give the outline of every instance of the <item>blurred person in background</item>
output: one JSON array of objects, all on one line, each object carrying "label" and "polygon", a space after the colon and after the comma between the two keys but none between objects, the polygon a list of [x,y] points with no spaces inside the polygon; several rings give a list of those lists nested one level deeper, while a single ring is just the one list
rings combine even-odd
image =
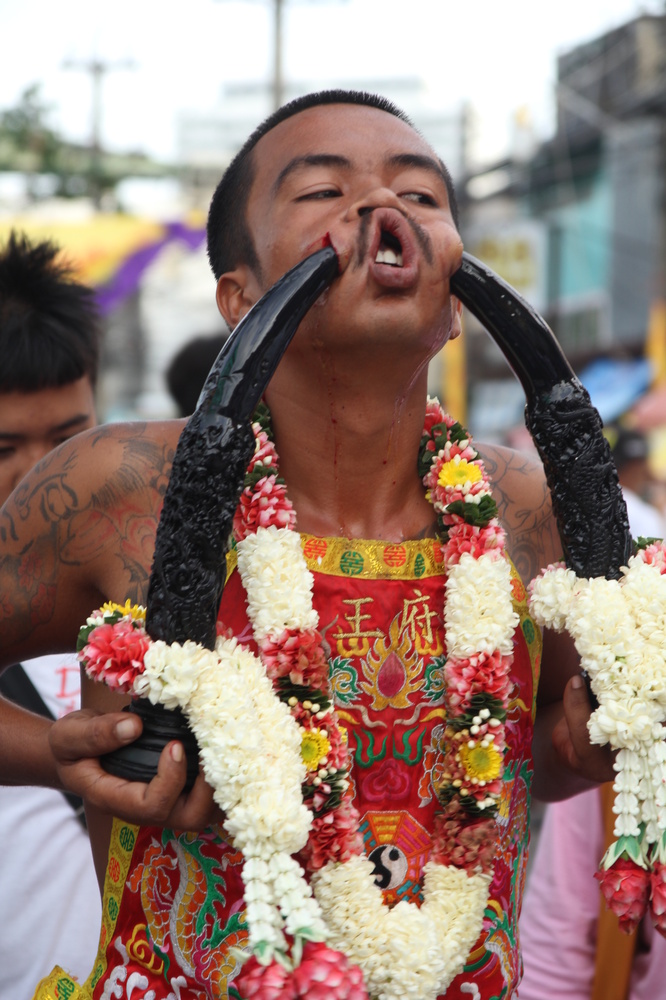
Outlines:
[{"label": "blurred person in background", "polygon": [[[520,934],[525,972],[519,991],[520,1000],[652,1000],[666,995],[666,942],[655,930],[650,919],[644,920],[634,934],[620,932],[617,919],[606,907],[593,876],[613,836],[615,822],[613,786],[611,782],[563,801],[548,804],[543,812],[535,854],[531,864],[520,922]],[[639,430],[611,424],[605,431],[616,464],[633,537],[664,538],[666,531],[661,513],[645,499],[653,482],[647,437]]]},{"label": "blurred person in background", "polygon": [[[99,352],[99,322],[92,291],[75,281],[69,268],[59,260],[59,250],[52,242],[33,242],[13,232],[0,252],[0,506],[38,460],[62,442],[96,424],[94,394]],[[50,970],[57,959],[64,960],[75,975],[87,976],[96,952],[101,905],[81,800],[52,788],[4,786],[0,786],[0,836],[3,860],[0,876],[0,1000],[22,1000],[31,995],[36,980]],[[0,726],[21,740],[21,706],[44,718],[44,725],[80,706],[80,673],[75,654],[40,656],[9,668],[0,677]],[[33,572],[29,551],[24,564],[24,574]],[[15,780],[16,776],[0,773],[0,781]]]},{"label": "blurred person in background", "polygon": [[212,366],[227,338],[227,334],[219,334],[195,336],[184,344],[173,357],[165,373],[165,379],[168,390],[178,409],[178,417],[189,417],[194,411],[201,391]]}]

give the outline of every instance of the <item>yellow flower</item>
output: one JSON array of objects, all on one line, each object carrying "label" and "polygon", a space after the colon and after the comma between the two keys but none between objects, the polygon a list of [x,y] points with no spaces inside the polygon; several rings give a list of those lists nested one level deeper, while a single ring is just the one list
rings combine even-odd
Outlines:
[{"label": "yellow flower", "polygon": [[146,614],[146,609],[140,605],[132,604],[128,598],[123,606],[114,602],[107,602],[102,606],[101,610],[103,614],[108,613],[119,612],[124,616],[130,616],[134,620],[145,620]]},{"label": "yellow flower", "polygon": [[459,751],[460,760],[469,778],[475,778],[479,781],[489,782],[499,777],[502,773],[503,757],[493,744],[485,746],[480,743],[475,743],[474,745],[464,744]]},{"label": "yellow flower", "polygon": [[301,747],[301,757],[308,771],[317,771],[321,761],[326,757],[332,748],[326,734],[317,729],[303,731]]},{"label": "yellow flower", "polygon": [[478,465],[469,462],[457,456],[450,461],[443,464],[438,475],[438,485],[445,487],[452,487],[464,485],[468,481],[471,483],[478,482],[482,477],[482,472]]}]

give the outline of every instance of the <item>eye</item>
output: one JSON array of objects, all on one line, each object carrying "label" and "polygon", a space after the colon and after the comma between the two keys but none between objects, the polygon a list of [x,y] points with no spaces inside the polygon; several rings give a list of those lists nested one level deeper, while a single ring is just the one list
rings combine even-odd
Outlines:
[{"label": "eye", "polygon": [[305,193],[299,196],[295,200],[299,202],[307,200],[319,200],[342,197],[340,191],[334,188],[324,188]]},{"label": "eye", "polygon": [[0,461],[6,460],[14,455],[16,450],[15,447],[9,445],[5,446],[0,445]]},{"label": "eye", "polygon": [[438,203],[435,197],[430,194],[423,192],[406,192],[400,195],[403,199],[415,202],[415,203],[436,207]]}]

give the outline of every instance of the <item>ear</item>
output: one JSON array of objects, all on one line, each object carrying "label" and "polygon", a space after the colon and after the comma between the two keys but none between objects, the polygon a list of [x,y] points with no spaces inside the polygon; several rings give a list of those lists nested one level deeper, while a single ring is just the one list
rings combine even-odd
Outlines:
[{"label": "ear", "polygon": [[218,279],[216,290],[216,300],[219,311],[232,331],[261,295],[256,278],[250,268],[245,265],[241,265],[232,272],[227,272]]},{"label": "ear", "polygon": [[462,314],[463,304],[458,298],[452,295],[451,297],[452,317],[451,329],[450,331],[449,340],[453,340],[460,336],[462,329]]}]

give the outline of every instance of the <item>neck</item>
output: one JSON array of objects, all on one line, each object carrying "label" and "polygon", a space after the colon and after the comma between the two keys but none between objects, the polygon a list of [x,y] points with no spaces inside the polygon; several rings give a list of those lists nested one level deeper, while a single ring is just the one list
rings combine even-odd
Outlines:
[{"label": "neck", "polygon": [[433,533],[434,518],[417,471],[417,458],[425,412],[426,374],[425,370],[400,393],[383,385],[378,392],[358,380],[330,380],[325,387],[312,377],[298,386],[298,392],[281,390],[280,385],[272,386],[266,397],[271,408],[276,445],[280,459],[280,468],[297,514],[297,528],[303,532],[320,535],[379,539],[397,542]]}]

